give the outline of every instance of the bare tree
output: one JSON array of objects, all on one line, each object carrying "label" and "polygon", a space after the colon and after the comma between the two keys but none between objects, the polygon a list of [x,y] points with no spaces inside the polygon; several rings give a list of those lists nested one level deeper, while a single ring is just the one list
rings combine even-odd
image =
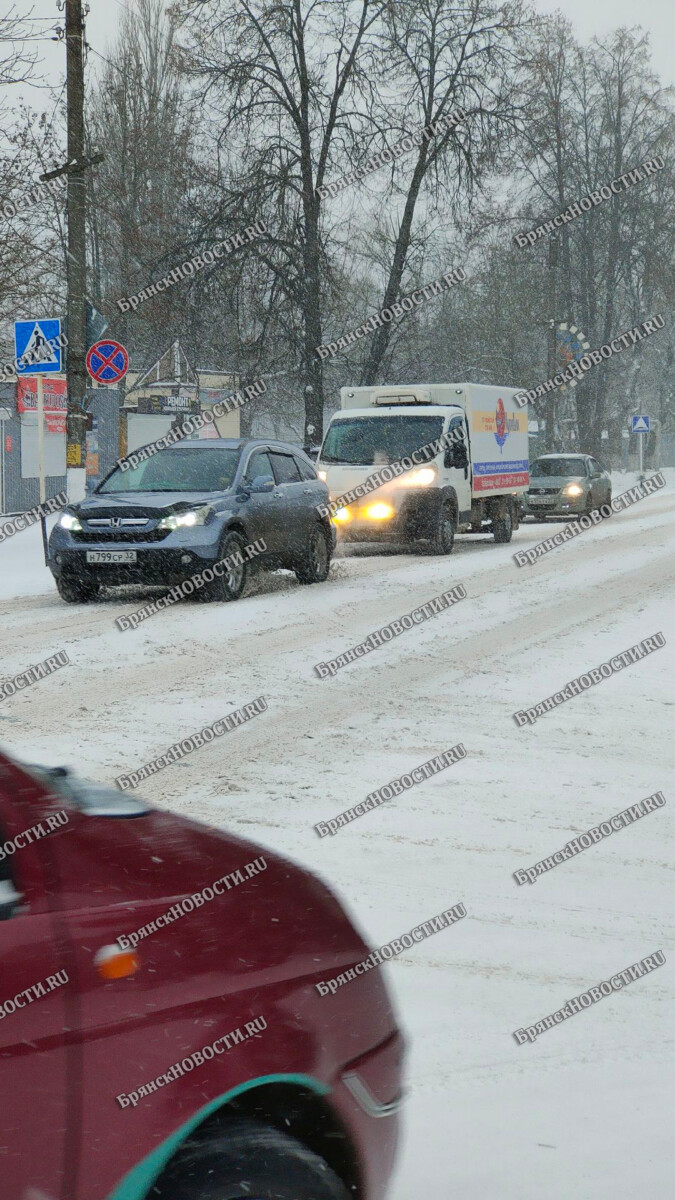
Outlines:
[{"label": "bare tree", "polygon": [[269,240],[255,251],[268,268],[289,329],[298,337],[296,366],[305,396],[305,437],[318,437],[322,429],[324,400],[322,366],[315,349],[322,343],[322,312],[330,266],[321,223],[322,200],[316,189],[322,187],[331,160],[350,161],[362,130],[368,126],[367,108],[378,81],[372,66],[374,49],[369,37],[386,5],[375,0],[284,0],[270,5],[262,0],[206,0],[187,22],[183,68],[201,83],[202,100],[219,124],[218,148],[224,198],[230,210],[240,212],[242,222],[256,214],[264,217],[270,230]]},{"label": "bare tree", "polygon": [[[558,17],[542,23],[525,64],[528,119],[523,122],[519,161],[524,191],[519,205],[523,229],[540,225],[584,197],[634,169],[648,158],[667,152],[675,135],[671,91],[662,88],[650,70],[647,40],[639,31],[620,30],[603,41],[582,48],[574,42],[569,25]],[[666,160],[666,170],[653,179],[644,179],[560,228],[561,248],[557,312],[544,314],[580,324],[593,347],[603,345],[623,329],[651,315],[649,304],[668,295],[675,245],[669,213],[672,207],[673,173]],[[602,427],[623,422],[634,399],[635,380],[624,359],[608,361],[594,370],[571,394],[548,402],[548,436],[553,434],[554,408],[575,418],[580,441],[596,454],[602,453]],[[546,240],[521,254],[537,261],[541,278],[546,272]],[[639,359],[640,349],[627,352]]]},{"label": "bare tree", "polygon": [[89,147],[104,146],[106,161],[86,176],[90,194],[89,244],[92,295],[98,306],[107,307],[115,330],[129,343],[141,360],[159,353],[178,335],[187,336],[192,306],[186,305],[186,291],[181,285],[145,305],[143,317],[120,312],[116,299],[138,291],[185,258],[198,208],[199,179],[195,180],[193,114],[172,56],[177,20],[165,16],[162,0],[139,0],[137,10],[123,14],[119,40],[93,87],[89,108],[88,137]]},{"label": "bare tree", "polygon": [[[417,152],[402,159],[392,176],[392,194],[402,197],[402,211],[398,219],[391,218],[391,252],[381,305],[387,309],[398,300],[412,242],[416,211],[421,199],[425,198],[424,221],[427,225],[434,209],[440,206],[445,222],[449,213],[458,216],[460,197],[467,205],[473,190],[498,160],[499,149],[511,132],[516,116],[516,40],[522,21],[520,2],[500,4],[490,0],[472,0],[459,8],[448,5],[447,0],[400,0],[388,6],[382,42],[388,77],[396,80],[396,101],[388,101],[389,117],[395,112],[402,131],[436,124],[460,108],[466,114],[459,125],[420,142]],[[391,337],[391,325],[386,324],[375,330],[361,374],[361,384],[374,383]]]}]

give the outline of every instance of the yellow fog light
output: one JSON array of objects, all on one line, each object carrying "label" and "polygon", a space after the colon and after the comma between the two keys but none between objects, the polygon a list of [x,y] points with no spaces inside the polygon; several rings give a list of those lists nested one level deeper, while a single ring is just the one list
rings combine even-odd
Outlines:
[{"label": "yellow fog light", "polygon": [[345,523],[351,519],[351,515],[347,509],[343,507],[337,510],[333,516],[333,520],[337,523]]},{"label": "yellow fog light", "polygon": [[395,510],[391,505],[383,503],[377,503],[370,506],[366,509],[366,518],[374,520],[382,520],[389,519],[394,516]]}]

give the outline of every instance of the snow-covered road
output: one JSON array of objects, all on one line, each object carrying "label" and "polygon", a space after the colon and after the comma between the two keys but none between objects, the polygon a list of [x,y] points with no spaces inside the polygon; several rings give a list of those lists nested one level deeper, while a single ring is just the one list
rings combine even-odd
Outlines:
[{"label": "snow-covered road", "polygon": [[[510,546],[496,546],[488,536],[460,537],[449,559],[358,549],[336,558],[328,584],[303,589],[289,573],[262,577],[242,601],[231,605],[183,603],[122,634],[112,622],[142,604],[142,593],[81,607],[62,604],[42,563],[39,530],[26,531],[0,546],[1,674],[8,677],[65,648],[72,664],[0,706],[0,739],[21,759],[73,765],[80,774],[112,782],[238,706],[264,694],[268,713],[145,781],[141,792],[159,806],[230,829],[287,855],[323,876],[348,906],[373,946],[385,943],[459,900],[467,906],[468,918],[398,957],[386,970],[410,1044],[405,1142],[391,1200],[627,1200],[637,1194],[665,1200],[672,1186],[672,1018],[672,868],[666,850],[672,835],[673,643],[555,709],[531,727],[517,728],[511,713],[537,704],[574,678],[673,623],[675,472],[666,472],[670,486],[527,567],[516,568],[512,555],[551,534],[541,525],[522,525]],[[321,841],[312,827],[458,742],[466,746],[466,759]],[[537,1022],[575,996],[662,948],[667,965],[544,1034],[534,1045],[517,1046],[511,1031]],[[459,582],[467,599],[322,681],[312,668]],[[522,888],[511,873],[552,854],[576,836],[661,788],[669,803]],[[633,476],[615,478],[614,494],[632,485]]]}]

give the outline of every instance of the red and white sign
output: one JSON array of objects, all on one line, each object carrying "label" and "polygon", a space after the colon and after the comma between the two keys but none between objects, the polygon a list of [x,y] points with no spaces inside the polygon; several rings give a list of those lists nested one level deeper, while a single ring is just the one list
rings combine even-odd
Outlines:
[{"label": "red and white sign", "polygon": [[[65,434],[66,430],[67,396],[67,380],[47,376],[43,376],[43,391],[45,426],[48,432]],[[18,413],[29,412],[37,412],[37,379],[28,377],[19,379],[17,383],[17,409]]]},{"label": "red and white sign", "polygon": [[91,377],[96,381],[108,384],[113,384],[119,381],[127,372],[129,365],[129,358],[126,349],[118,342],[105,339],[95,343],[89,350],[86,357],[86,367]]}]

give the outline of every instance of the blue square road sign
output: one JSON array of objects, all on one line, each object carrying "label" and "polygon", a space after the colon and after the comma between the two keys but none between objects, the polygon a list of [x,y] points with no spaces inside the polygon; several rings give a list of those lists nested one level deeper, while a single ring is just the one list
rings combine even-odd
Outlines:
[{"label": "blue square road sign", "polygon": [[15,338],[15,354],[17,361],[17,376],[56,373],[62,372],[62,351],[59,343],[61,327],[60,318],[14,322]]}]

